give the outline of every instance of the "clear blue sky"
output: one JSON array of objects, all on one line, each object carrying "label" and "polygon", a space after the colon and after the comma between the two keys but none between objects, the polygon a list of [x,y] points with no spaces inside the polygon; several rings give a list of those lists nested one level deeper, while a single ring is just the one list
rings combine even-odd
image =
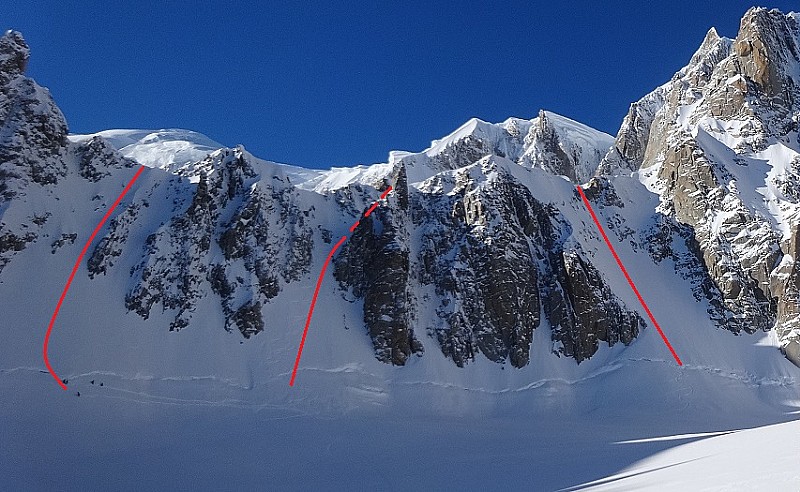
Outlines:
[{"label": "clear blue sky", "polygon": [[[242,144],[259,157],[311,167],[325,167],[384,161],[390,149],[421,150],[471,117],[498,122],[509,116],[533,117],[542,107],[614,134],[630,103],[664,82],[688,61],[709,27],[715,26],[722,35],[733,37],[749,2],[719,0],[669,1],[656,5],[644,1],[602,2],[473,1],[441,2],[376,1],[349,7],[342,2],[252,2],[259,6],[244,6],[241,1],[145,2],[6,0],[2,9],[3,28],[22,30],[33,51],[28,73],[50,89],[76,134],[111,128],[186,128],[199,131],[227,145]],[[767,6],[789,11],[795,2],[781,1]]]}]

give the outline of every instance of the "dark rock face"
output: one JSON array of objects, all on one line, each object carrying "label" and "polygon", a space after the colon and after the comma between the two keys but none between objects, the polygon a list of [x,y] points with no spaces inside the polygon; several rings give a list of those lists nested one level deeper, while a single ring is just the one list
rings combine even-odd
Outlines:
[{"label": "dark rock face", "polygon": [[17,76],[21,75],[25,72],[30,55],[29,47],[22,36],[19,32],[8,30],[0,39],[0,76],[2,80],[7,81]]},{"label": "dark rock face", "polygon": [[[201,177],[185,209],[177,210],[173,218],[146,239],[142,260],[130,271],[136,283],[126,296],[126,306],[147,320],[154,305],[160,304],[163,310],[175,312],[170,330],[179,330],[191,325],[192,314],[209,290],[218,297],[227,330],[237,329],[246,339],[263,330],[265,325],[261,312],[262,307],[279,293],[282,285],[305,277],[309,270],[313,245],[312,232],[307,218],[310,211],[302,209],[297,190],[285,183],[282,178],[258,180],[247,155],[240,150],[224,150],[209,156],[207,164],[215,171],[210,175]],[[146,200],[138,200],[129,206],[111,222],[110,231],[97,245],[87,263],[91,276],[106,273],[123,250],[131,228],[148,204]]]},{"label": "dark rock face", "polygon": [[403,366],[412,354],[421,354],[424,350],[413,330],[414,304],[409,287],[410,268],[407,225],[409,210],[408,188],[405,169],[401,167],[395,174],[393,180],[394,193],[389,206],[381,207],[369,216],[361,219],[361,223],[335,260],[334,276],[344,287],[352,289],[353,294],[364,301],[363,318],[374,346],[376,357],[379,361]]},{"label": "dark rock face", "polygon": [[565,355],[573,357],[579,362],[590,357],[596,352],[600,341],[605,341],[610,347],[619,342],[629,345],[637,335],[644,322],[638,314],[627,310],[614,296],[609,287],[605,285],[601,275],[592,265],[577,253],[571,251],[562,253],[563,260],[558,266],[557,276],[560,288],[554,291],[563,293],[564,299],[560,304],[571,306],[568,310],[552,314],[555,319],[550,322],[562,328],[554,333],[555,340],[561,343]]},{"label": "dark rock face", "polygon": [[77,238],[77,233],[72,233],[70,234],[62,234],[60,238],[54,241],[51,246],[52,250],[51,251],[54,255],[57,250],[67,244],[73,244]]},{"label": "dark rock face", "polygon": [[129,205],[120,215],[119,215],[110,220],[110,232],[99,241],[95,247],[93,253],[87,261],[87,267],[90,278],[106,273],[109,268],[113,267],[116,258],[123,254],[128,229],[136,219],[142,207],[147,206],[141,203]]},{"label": "dark rock face", "polygon": [[[502,180],[488,185],[497,189],[479,189],[468,169],[456,174],[454,193],[446,196],[424,195],[416,196],[415,225],[423,228],[420,281],[433,286],[438,302],[435,321],[428,329],[437,339],[445,354],[460,366],[474,358],[477,352],[498,363],[508,359],[516,368],[528,364],[533,331],[540,323],[540,301],[536,260],[524,234],[536,235],[539,228],[539,202],[530,202],[522,189],[515,189],[512,181]],[[483,171],[489,171],[490,161],[484,160],[474,166]],[[494,229],[495,221],[504,221]]]},{"label": "dark rock face", "polygon": [[[599,339],[611,345],[619,341],[629,344],[643,323],[612,294],[598,273],[578,250],[568,249],[566,241],[572,231],[557,210],[538,201],[509,174],[490,160],[483,160],[475,166],[483,166],[481,174],[492,174],[497,177],[479,185],[466,172],[456,176],[455,192],[445,197],[420,197],[419,223],[427,229],[423,239],[421,280],[432,283],[440,300],[437,315],[444,322],[432,328],[443,349],[458,364],[463,364],[479,352],[491,360],[501,362],[508,359],[513,366],[522,367],[529,362],[533,330],[540,325],[543,314],[552,328],[552,336],[557,352],[581,361],[596,353]],[[431,211],[449,211],[446,216],[431,217]],[[427,224],[442,224],[432,228]]]},{"label": "dark rock face", "polygon": [[[139,282],[126,296],[126,306],[146,319],[153,305],[160,302],[165,309],[177,311],[169,330],[178,330],[187,326],[202,292],[201,285],[208,267],[206,257],[209,251],[217,212],[215,204],[211,202],[206,184],[202,180],[189,207],[183,215],[174,217],[166,227],[148,237],[146,244],[147,252],[142,261],[131,273],[139,278]],[[111,234],[107,237],[108,241],[101,241],[88,261],[92,273],[103,273],[111,255],[106,252],[116,244],[122,243],[127,235],[126,229],[118,224],[112,224]],[[167,257],[163,256],[162,248],[173,248],[173,253]],[[125,212],[135,214],[134,208],[130,207]],[[112,242],[114,237],[120,237],[119,241]]]},{"label": "dark rock face", "polygon": [[[403,182],[404,169],[397,171],[397,205],[379,209],[380,213],[362,221],[362,225],[336,258],[336,279],[357,297],[364,299],[364,318],[380,361],[403,365],[411,353],[417,352],[413,326],[424,328],[438,343],[443,353],[461,367],[480,354],[497,363],[510,362],[515,368],[529,364],[534,331],[545,317],[553,330],[554,351],[581,362],[597,352],[600,340],[612,345],[618,342],[630,343],[645,324],[638,315],[626,309],[605,284],[600,274],[579,251],[565,248],[571,230],[555,208],[537,201],[529,191],[491,158],[485,158],[450,175],[433,177],[429,187],[452,186],[452,192],[445,194],[406,189]],[[420,239],[412,241],[411,228],[417,231]]]},{"label": "dark rock face", "polygon": [[95,137],[87,142],[79,145],[73,151],[78,162],[80,176],[91,182],[96,182],[105,177],[110,176],[112,170],[122,168],[128,168],[138,166],[135,162],[124,158],[106,141],[100,137]]},{"label": "dark rock face", "polygon": [[[527,365],[533,330],[540,322],[540,304],[537,282],[538,275],[528,245],[519,240],[523,227],[534,228],[533,218],[527,215],[531,210],[520,208],[526,222],[525,227],[513,216],[508,218],[511,223],[506,229],[495,234],[487,228],[488,223],[500,210],[493,209],[489,194],[468,194],[471,187],[466,177],[462,175],[464,187],[455,195],[440,200],[432,196],[420,198],[420,214],[432,210],[445,212],[435,217],[427,216],[417,222],[421,225],[438,223],[440,227],[427,227],[422,243],[430,246],[422,250],[423,266],[422,279],[432,283],[440,300],[436,312],[444,323],[430,327],[445,353],[461,366],[480,351],[491,360],[501,362],[509,358],[516,367]],[[528,204],[519,202],[521,208]],[[423,200],[433,202],[429,206]],[[513,198],[505,194],[504,199]]]},{"label": "dark rock face", "polygon": [[14,233],[9,231],[4,231],[0,223],[0,273],[10,260],[14,253],[24,250],[28,243],[35,241],[38,236],[34,233],[30,232],[20,235]]},{"label": "dark rock face", "polygon": [[[29,48],[19,32],[7,31],[0,39],[0,219],[5,208],[16,197],[26,197],[29,186],[40,186],[52,193],[59,181],[75,170],[71,163],[77,158],[80,162],[80,174],[87,179],[96,182],[109,175],[107,168],[119,168],[133,165],[104,143],[96,140],[85,146],[70,146],[66,139],[68,131],[66,121],[47,90],[23,74],[29,58]],[[0,220],[0,270],[10,261],[12,257],[41,236],[41,229],[51,214],[47,212],[44,216],[30,215],[27,220],[11,226]],[[64,244],[68,240],[63,237],[53,244],[54,249]],[[75,241],[71,234],[67,233],[65,237]]]},{"label": "dark rock face", "polygon": [[2,197],[12,198],[28,181],[43,185],[54,184],[68,172],[63,158],[66,144],[67,126],[63,116],[46,90],[23,75],[30,52],[20,33],[9,31],[0,38],[0,136],[0,173]]}]

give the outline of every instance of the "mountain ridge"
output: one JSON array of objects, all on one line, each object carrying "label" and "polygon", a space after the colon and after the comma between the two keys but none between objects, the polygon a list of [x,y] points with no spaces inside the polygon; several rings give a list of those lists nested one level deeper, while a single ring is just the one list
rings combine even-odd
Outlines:
[{"label": "mountain ridge", "polygon": [[[797,364],[798,329],[795,202],[792,180],[799,153],[795,120],[797,22],[794,16],[756,9],[747,13],[735,41],[710,32],[688,66],[632,107],[615,139],[548,111],[530,120],[512,118],[496,125],[474,119],[419,153],[393,152],[386,163],[325,171],[303,169],[257,159],[242,148],[219,148],[193,133],[130,131],[131,143],[107,141],[102,134],[68,137],[65,121],[47,92],[22,74],[26,50],[16,33],[0,39],[0,60],[9,60],[0,89],[0,109],[15,108],[3,118],[0,177],[0,282],[6,299],[19,299],[13,285],[31,298],[43,298],[30,319],[44,318],[53,295],[25,283],[25,272],[42,263],[56,280],[84,237],[133,172],[136,163],[119,151],[172,141],[200,160],[176,161],[174,152],[156,146],[151,164],[92,247],[76,278],[76,296],[89,300],[99,288],[109,312],[92,321],[74,309],[65,311],[63,322],[89,338],[148,347],[144,361],[87,353],[73,341],[56,336],[53,344],[65,374],[87,374],[87,364],[127,378],[141,371],[168,376],[203,374],[241,382],[280,374],[296,344],[313,282],[335,236],[351,237],[338,253],[323,288],[317,317],[328,329],[311,330],[305,363],[329,371],[355,366],[385,378],[380,387],[407,377],[471,386],[464,378],[490,378],[492,388],[566,374],[576,381],[619,360],[670,360],[590,220],[573,186],[581,183],[629,270],[647,280],[640,287],[688,367],[712,367],[792,381],[792,369],[765,356],[743,337],[766,333],[764,340]],[[18,327],[3,354],[13,367],[29,366],[33,346]],[[396,192],[351,234],[347,230],[390,184]],[[716,345],[736,355],[729,363],[708,352]],[[187,362],[189,347],[207,358]],[[381,365],[404,367],[405,374],[384,371]],[[777,78],[788,91],[775,96]]]}]

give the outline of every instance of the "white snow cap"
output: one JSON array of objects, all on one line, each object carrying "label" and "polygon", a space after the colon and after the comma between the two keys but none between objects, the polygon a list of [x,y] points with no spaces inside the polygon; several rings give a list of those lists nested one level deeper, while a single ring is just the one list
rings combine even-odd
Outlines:
[{"label": "white snow cap", "polygon": [[132,129],[113,129],[92,134],[76,135],[70,135],[70,140],[74,142],[82,142],[97,136],[103,137],[124,156],[134,160],[148,167],[163,169],[172,172],[187,165],[204,159],[208,154],[225,146],[200,133],[183,129],[166,129],[154,130]]}]

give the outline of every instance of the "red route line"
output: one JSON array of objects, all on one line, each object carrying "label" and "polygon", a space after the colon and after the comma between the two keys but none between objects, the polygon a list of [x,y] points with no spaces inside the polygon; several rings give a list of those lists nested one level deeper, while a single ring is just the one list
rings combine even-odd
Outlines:
[{"label": "red route line", "polygon": [[645,311],[657,330],[663,341],[679,366],[683,365],[681,360],[672,346],[644,300],[627,271],[606,234],[581,186],[576,186],[577,189],[584,203],[600,233],[626,279]]},{"label": "red route line", "polygon": [[348,236],[342,236],[328,255],[319,275],[314,293],[301,339],[293,370],[290,381],[289,386],[294,386],[294,384],[307,335],[313,313],[326,269],[336,251],[346,240]]},{"label": "red route line", "polygon": [[367,211],[364,216],[367,217],[374,211],[378,204],[378,202],[376,202],[372,204],[372,205]]},{"label": "red route line", "polygon": [[63,390],[67,390],[67,386],[58,376],[52,367],[48,357],[48,350],[49,342],[53,327],[71,284],[79,268],[83,258],[87,252],[92,242],[110,216],[121,201],[141,174],[146,167],[141,166],[140,167],[94,229],[79,255],[68,278],[51,318],[44,340],[43,349],[43,358],[46,366],[49,372]]},{"label": "red route line", "polygon": [[[338,248],[347,240],[347,236],[342,236],[329,253],[323,265],[317,281],[304,328],[290,380],[289,386],[293,388],[296,378],[298,369],[308,332],[313,313],[324,276],[328,266]],[[392,186],[388,186],[388,188],[383,192],[378,201],[374,202],[363,217],[367,217],[379,206],[379,201],[385,199],[388,194],[393,190]],[[360,223],[360,218],[348,229],[353,233]]]}]

